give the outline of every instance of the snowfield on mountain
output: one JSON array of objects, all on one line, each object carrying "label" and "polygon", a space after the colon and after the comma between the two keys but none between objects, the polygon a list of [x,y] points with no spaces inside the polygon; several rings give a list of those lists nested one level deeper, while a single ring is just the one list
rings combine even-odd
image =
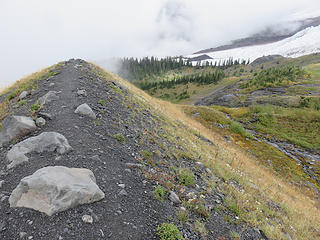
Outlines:
[{"label": "snowfield on mountain", "polygon": [[[263,56],[276,55],[281,55],[284,57],[289,57],[294,58],[309,54],[316,53],[320,52],[320,26],[315,27],[310,27],[303,30],[290,37],[280,41],[268,44],[259,45],[246,47],[242,47],[228,50],[211,52],[206,53],[206,55],[210,56],[212,59],[203,60],[202,62],[208,61],[209,62],[215,63],[218,65],[223,63],[231,58],[234,60],[243,60],[252,62],[256,59]],[[185,57],[192,58],[200,56],[204,54],[193,54]]]}]

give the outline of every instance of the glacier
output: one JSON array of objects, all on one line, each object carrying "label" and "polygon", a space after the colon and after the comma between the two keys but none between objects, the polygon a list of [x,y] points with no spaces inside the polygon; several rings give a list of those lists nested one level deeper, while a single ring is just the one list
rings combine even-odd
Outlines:
[{"label": "glacier", "polygon": [[[212,58],[212,59],[205,60],[201,61],[202,64],[206,62],[206,61],[218,64],[228,60],[231,58],[234,60],[243,60],[252,62],[256,59],[264,56],[275,55],[282,55],[283,57],[287,57],[294,58],[302,56],[320,52],[320,24],[319,26],[307,28],[286,39],[276,42],[267,44],[236,48],[232,49],[212,52],[204,53]],[[188,58],[192,58],[197,57],[204,54],[192,54],[184,57]],[[194,65],[198,62],[193,62]]]}]

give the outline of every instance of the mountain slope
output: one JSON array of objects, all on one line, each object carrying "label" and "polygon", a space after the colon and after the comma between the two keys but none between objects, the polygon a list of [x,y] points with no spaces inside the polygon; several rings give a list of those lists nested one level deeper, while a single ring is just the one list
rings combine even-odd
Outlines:
[{"label": "mountain slope", "polygon": [[[205,54],[212,58],[204,61],[212,62],[218,64],[226,61],[231,58],[235,60],[244,60],[252,62],[256,59],[263,56],[274,55],[281,55],[284,57],[290,57],[295,58],[301,56],[320,52],[320,26],[306,28],[292,36],[277,42],[267,44],[235,48],[227,50],[213,51]],[[194,54],[186,57],[191,58],[202,56],[201,54]]]},{"label": "mountain slope", "polygon": [[[193,155],[183,153],[176,137],[171,140],[159,136],[170,134],[164,129],[168,128],[165,119],[154,111],[148,104],[136,98],[110,76],[92,65],[80,60],[73,60],[59,64],[35,82],[37,86],[23,103],[14,103],[18,98],[12,98],[8,104],[13,104],[13,110],[10,114],[20,115],[43,116],[47,113],[51,115],[46,124],[27,137],[35,136],[43,132],[59,132],[67,138],[74,151],[59,157],[56,152],[33,153],[29,156],[29,162],[10,170],[6,169],[6,154],[12,145],[1,149],[1,178],[4,182],[1,188],[1,239],[17,239],[24,231],[27,238],[45,239],[157,239],[156,229],[163,222],[171,221],[178,223],[176,214],[180,204],[174,205],[167,199],[168,195],[161,202],[155,198],[153,193],[157,184],[177,192],[181,198],[188,193],[193,193],[196,200],[201,189],[207,189],[209,181],[213,176],[205,167],[187,159],[194,159]],[[106,196],[105,200],[89,205],[82,205],[50,217],[30,209],[9,207],[7,197],[23,177],[30,175],[40,168],[54,165],[87,168],[93,171],[99,186]],[[184,224],[179,227],[186,239],[198,239],[209,233],[208,239],[223,237],[228,238],[231,231],[239,232],[247,239],[261,239],[261,233],[243,223],[237,224],[226,221],[221,213],[209,213],[218,200],[225,197],[218,189],[200,193],[209,200],[201,200],[203,210],[188,213],[189,225]],[[44,105],[36,112],[29,111],[35,102],[49,91],[57,91],[58,99]],[[74,113],[75,108],[86,102],[98,116],[96,120],[79,116]],[[175,179],[181,169],[188,169],[195,182],[192,186],[184,187],[182,180]],[[208,230],[196,231],[192,225],[199,219],[209,218],[206,224]],[[93,216],[93,224],[85,224],[80,218],[85,214]],[[84,90],[85,94],[78,94],[78,90]],[[172,144],[177,144],[178,149]],[[7,94],[1,98],[10,96]],[[185,191],[180,193],[178,189]],[[199,223],[204,224],[203,219]]]},{"label": "mountain slope", "polygon": [[[0,233],[1,239],[18,239],[19,235],[27,239],[158,239],[157,230],[162,223],[169,222],[175,224],[185,239],[265,239],[265,235],[272,239],[285,239],[289,237],[303,239],[320,237],[318,227],[319,217],[318,210],[311,193],[300,189],[275,176],[246,152],[224,140],[223,137],[211,132],[204,126],[183,114],[179,107],[153,98],[118,77],[82,60],[70,60],[45,70],[35,78],[20,83],[1,96],[0,114],[1,120],[10,115],[24,115],[32,117],[47,116],[47,122],[32,133],[11,143],[0,149],[0,176],[1,184]],[[9,208],[8,197],[21,179],[42,167],[53,165],[88,168],[94,173],[98,185],[106,196],[104,200],[88,205],[80,205],[50,217],[36,211],[24,208]],[[60,156],[55,152],[32,153],[28,156],[30,161],[8,171],[6,156],[9,150],[20,141],[39,134],[46,131],[57,131],[66,137],[73,148],[72,152]],[[98,117],[94,120],[74,114],[75,108],[86,102]],[[43,106],[37,106],[36,101],[50,90],[56,91],[59,98]],[[82,215],[91,215],[94,223],[89,224],[82,221]],[[19,95],[23,89],[29,93],[25,99],[19,101]],[[177,195],[172,197],[172,191]]]}]

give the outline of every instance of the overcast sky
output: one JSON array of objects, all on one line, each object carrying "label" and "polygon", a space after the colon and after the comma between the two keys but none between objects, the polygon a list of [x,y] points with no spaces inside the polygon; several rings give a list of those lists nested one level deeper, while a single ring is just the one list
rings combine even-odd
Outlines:
[{"label": "overcast sky", "polygon": [[245,37],[262,29],[268,25],[295,19],[316,16],[320,16],[320,5],[319,0],[210,0],[90,0],[57,0],[53,1],[41,0],[0,0],[0,87],[10,84],[23,76],[60,61],[72,58],[81,58],[92,61],[96,61],[113,57],[134,56],[138,57],[150,55],[160,56],[189,54],[196,51],[226,43],[230,40]]}]

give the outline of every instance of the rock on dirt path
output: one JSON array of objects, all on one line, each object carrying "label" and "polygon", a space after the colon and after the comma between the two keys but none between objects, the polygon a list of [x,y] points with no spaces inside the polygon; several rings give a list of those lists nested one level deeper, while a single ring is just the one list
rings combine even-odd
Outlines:
[{"label": "rock on dirt path", "polygon": [[86,204],[98,201],[104,198],[105,195],[96,184],[96,180],[93,173],[89,169],[69,168],[61,166],[56,166],[54,167],[46,167],[38,170],[33,174],[22,179],[17,187],[13,191],[9,199],[10,207],[22,207],[31,208],[45,213],[50,216],[58,212],[64,211],[81,204]]}]

